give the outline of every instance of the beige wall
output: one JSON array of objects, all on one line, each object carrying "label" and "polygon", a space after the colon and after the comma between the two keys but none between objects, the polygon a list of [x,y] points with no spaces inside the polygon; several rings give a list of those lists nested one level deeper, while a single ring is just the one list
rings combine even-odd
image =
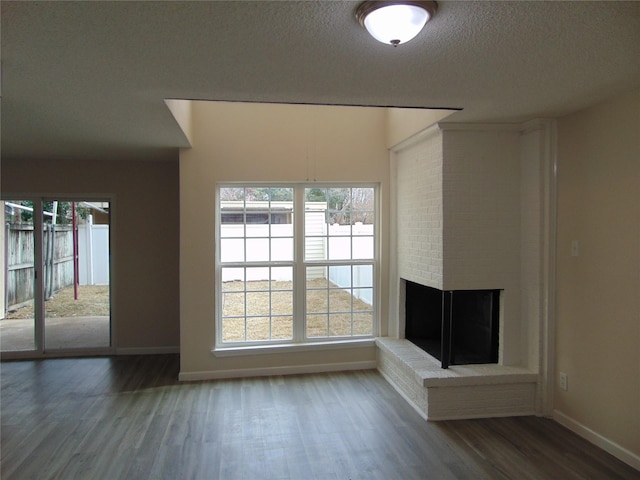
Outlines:
[{"label": "beige wall", "polygon": [[[640,90],[559,119],[558,125],[558,216],[557,269],[557,331],[556,372],[566,372],[569,379],[569,391],[556,390],[555,402],[556,411],[635,454],[640,456]],[[571,256],[572,241],[579,241],[579,256]]]},{"label": "beige wall", "polygon": [[[385,141],[385,110],[369,108],[201,102],[192,104],[192,148],[180,152],[180,222],[181,374],[182,378],[231,375],[266,368],[280,368],[370,362],[376,360],[374,347],[364,348],[218,358],[211,353],[215,341],[214,223],[216,182],[228,181],[296,182],[317,181],[364,181],[380,183],[382,211],[381,240],[382,245],[381,292],[388,292],[388,249],[389,161]],[[386,335],[388,312],[386,295],[380,295],[381,333]]]},{"label": "beige wall", "polygon": [[116,345],[118,349],[131,349],[142,352],[177,348],[179,344],[178,249],[179,234],[178,183],[178,161],[109,161],[15,161],[2,159],[2,196],[18,196],[22,194],[104,196],[113,198],[112,211],[113,242],[112,253],[115,257],[115,266],[112,272],[112,317],[116,327]]},{"label": "beige wall", "polygon": [[184,134],[189,144],[191,143],[192,127],[192,121],[191,108],[192,102],[188,100],[170,99],[166,99],[165,103]]},{"label": "beige wall", "polygon": [[451,115],[455,110],[393,108],[388,108],[386,111],[386,130],[387,146],[390,148],[395,146],[432,125]]}]

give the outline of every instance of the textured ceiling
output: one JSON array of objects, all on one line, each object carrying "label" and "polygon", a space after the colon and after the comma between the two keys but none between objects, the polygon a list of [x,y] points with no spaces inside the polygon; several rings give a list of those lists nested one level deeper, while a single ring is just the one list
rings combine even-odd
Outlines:
[{"label": "textured ceiling", "polygon": [[353,17],[358,3],[342,1],[281,1],[1,2],[2,94],[2,158],[141,158],[156,152],[160,157],[187,142],[164,103],[164,98],[440,108],[460,108],[448,121],[515,122],[537,117],[562,115],[640,85],[640,2],[439,1],[436,15],[416,39],[395,49],[373,40]]}]

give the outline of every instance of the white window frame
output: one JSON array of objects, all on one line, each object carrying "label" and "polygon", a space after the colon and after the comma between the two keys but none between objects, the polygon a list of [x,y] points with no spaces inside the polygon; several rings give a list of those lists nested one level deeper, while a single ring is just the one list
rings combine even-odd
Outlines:
[{"label": "white window frame", "polygon": [[[215,331],[215,345],[213,353],[220,356],[246,353],[268,353],[282,350],[293,351],[310,347],[331,348],[339,348],[343,346],[371,346],[379,329],[379,315],[380,229],[380,203],[379,184],[354,182],[300,183],[264,183],[242,182],[224,182],[216,185],[215,199],[216,203],[215,216],[215,230],[216,234],[215,251],[215,280],[216,284]],[[224,188],[244,188],[293,188],[294,192],[293,222],[294,226],[294,255],[292,263],[275,261],[251,263],[246,261],[221,263],[221,245],[222,231],[220,191]],[[293,265],[293,338],[285,340],[270,340],[222,342],[222,292],[222,267],[264,266],[268,264],[275,266]],[[305,192],[306,188],[372,188],[374,193],[373,259],[324,260],[305,260]],[[306,266],[371,265],[373,273],[372,333],[365,335],[306,337]]]}]

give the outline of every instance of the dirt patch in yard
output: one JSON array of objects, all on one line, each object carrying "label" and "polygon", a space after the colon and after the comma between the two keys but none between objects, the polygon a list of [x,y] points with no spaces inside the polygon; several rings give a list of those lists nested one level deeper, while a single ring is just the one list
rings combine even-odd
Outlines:
[{"label": "dirt patch in yard", "polygon": [[[293,303],[292,282],[271,282],[271,290],[268,281],[238,282],[225,282],[223,289],[223,342],[256,341],[274,339],[290,339],[293,335]],[[315,279],[307,282],[306,301],[306,333],[308,337],[330,337],[372,334],[373,325],[373,307],[324,279]]]},{"label": "dirt patch in yard", "polygon": [[[254,341],[274,339],[290,339],[293,335],[293,303],[292,282],[272,282],[270,290],[269,281],[257,282],[225,282],[223,289],[223,341]],[[330,283],[325,279],[314,279],[307,283],[306,301],[307,315],[306,321],[307,337],[314,338],[372,334],[373,316],[372,306],[352,296],[346,291]],[[78,292],[78,300],[74,300],[73,288],[69,287],[55,293],[53,297],[45,302],[46,318],[53,318],[95,316],[109,316],[109,286],[80,286]],[[6,319],[27,319],[34,318],[33,303],[8,312]]]},{"label": "dirt patch in yard", "polygon": [[[90,316],[109,316],[109,286],[78,286],[78,299],[74,300],[74,292],[73,287],[69,287],[56,292],[53,297],[45,301],[45,314],[47,318],[59,317]],[[14,310],[10,309],[6,316],[7,319],[25,319],[34,318],[33,302]]]}]

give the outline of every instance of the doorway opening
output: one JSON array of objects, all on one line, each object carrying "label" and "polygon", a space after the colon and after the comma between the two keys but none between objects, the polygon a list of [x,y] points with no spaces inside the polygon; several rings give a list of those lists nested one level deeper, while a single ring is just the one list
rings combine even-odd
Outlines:
[{"label": "doorway opening", "polygon": [[97,353],[110,352],[112,345],[110,294],[110,202],[105,200],[63,199],[38,198],[33,199],[6,200],[1,202],[3,222],[2,247],[2,285],[3,303],[0,312],[0,351],[3,357]]}]

